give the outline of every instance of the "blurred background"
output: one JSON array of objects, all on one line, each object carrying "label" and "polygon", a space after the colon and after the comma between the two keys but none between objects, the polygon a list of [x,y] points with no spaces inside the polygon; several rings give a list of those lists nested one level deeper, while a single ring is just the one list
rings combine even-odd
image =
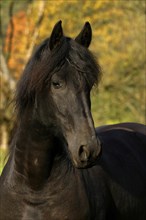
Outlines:
[{"label": "blurred background", "polygon": [[101,81],[98,87],[93,89],[92,96],[92,112],[96,126],[127,121],[146,123],[146,61],[146,47],[145,42],[146,38],[146,26],[145,22],[146,10],[146,3],[142,0],[90,0],[19,0],[0,0],[1,9],[0,30],[0,70],[1,78],[0,101],[0,157],[1,161],[0,170],[3,166],[3,159],[9,143],[15,117],[14,104],[13,100],[15,91],[16,84],[34,48],[45,38],[49,37],[55,23],[59,20],[63,21],[64,34],[73,38],[77,36],[86,21],[88,21],[92,24],[93,37],[90,49],[97,58],[103,73]]}]

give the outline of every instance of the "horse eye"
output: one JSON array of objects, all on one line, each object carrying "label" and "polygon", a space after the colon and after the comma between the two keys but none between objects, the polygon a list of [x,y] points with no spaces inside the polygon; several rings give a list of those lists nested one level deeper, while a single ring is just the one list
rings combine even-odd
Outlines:
[{"label": "horse eye", "polygon": [[62,87],[62,83],[57,81],[53,81],[52,84],[53,88],[58,89]]}]

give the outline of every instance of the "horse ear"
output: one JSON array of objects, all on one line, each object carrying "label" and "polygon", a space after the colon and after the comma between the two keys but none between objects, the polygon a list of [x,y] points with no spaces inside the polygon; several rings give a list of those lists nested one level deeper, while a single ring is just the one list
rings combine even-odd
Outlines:
[{"label": "horse ear", "polygon": [[62,20],[58,21],[55,25],[53,29],[50,37],[49,44],[50,50],[52,50],[58,46],[60,45],[58,44],[60,44],[63,37],[63,31],[61,23],[62,25],[62,21],[60,21]]},{"label": "horse ear", "polygon": [[83,28],[79,34],[75,39],[75,41],[82,45],[83,46],[87,47],[88,48],[91,42],[92,36],[92,31],[91,26],[89,22],[86,22]]}]

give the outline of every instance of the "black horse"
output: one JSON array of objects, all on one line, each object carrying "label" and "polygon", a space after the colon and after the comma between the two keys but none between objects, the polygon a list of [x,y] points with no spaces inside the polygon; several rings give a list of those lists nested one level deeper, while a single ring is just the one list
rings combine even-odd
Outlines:
[{"label": "black horse", "polygon": [[3,220],[146,220],[146,126],[132,123],[106,126],[95,129],[90,108],[90,93],[92,86],[100,80],[100,68],[93,56],[87,48],[90,45],[92,32],[90,24],[87,21],[81,32],[74,40],[63,35],[61,20],[55,26],[52,32],[51,37],[45,40],[38,48],[28,63],[18,84],[16,92],[16,130],[11,145],[10,156],[1,176],[0,189],[0,219]]}]

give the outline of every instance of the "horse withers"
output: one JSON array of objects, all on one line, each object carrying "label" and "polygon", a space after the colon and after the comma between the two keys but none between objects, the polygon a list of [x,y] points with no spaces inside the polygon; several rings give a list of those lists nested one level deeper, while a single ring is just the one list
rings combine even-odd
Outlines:
[{"label": "horse withers", "polygon": [[43,41],[34,53],[28,63],[18,84],[16,92],[16,127],[14,136],[12,140],[8,161],[2,173],[0,183],[0,218],[3,220],[114,220],[146,220],[146,214],[146,126],[138,124],[110,125],[110,127],[102,127],[95,129],[91,113],[90,92],[94,84],[99,82],[101,73],[99,65],[95,60],[92,54],[88,49],[92,37],[92,33],[90,23],[86,22],[80,34],[74,39],[64,36],[60,20],[54,27],[50,37]]}]

